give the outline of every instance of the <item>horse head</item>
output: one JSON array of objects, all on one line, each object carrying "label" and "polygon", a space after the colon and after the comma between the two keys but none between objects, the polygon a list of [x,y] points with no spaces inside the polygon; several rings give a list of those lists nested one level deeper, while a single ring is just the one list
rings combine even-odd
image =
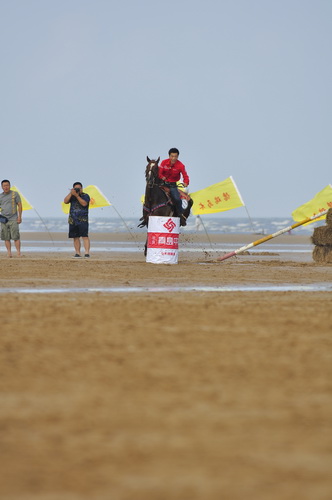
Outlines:
[{"label": "horse head", "polygon": [[159,156],[157,160],[152,159],[151,161],[147,155],[147,159],[148,163],[146,167],[145,174],[146,181],[149,186],[151,187],[158,182],[158,174],[160,157]]}]

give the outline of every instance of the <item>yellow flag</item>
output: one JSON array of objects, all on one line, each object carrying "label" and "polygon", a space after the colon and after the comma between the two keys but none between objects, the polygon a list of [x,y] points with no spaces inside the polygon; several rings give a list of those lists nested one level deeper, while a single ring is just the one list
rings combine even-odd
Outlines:
[{"label": "yellow flag", "polygon": [[[329,184],[322,190],[315,195],[314,198],[299,207],[292,212],[292,216],[295,221],[300,221],[308,217],[313,217],[311,216],[317,215],[321,212],[325,211],[330,208],[332,208],[332,185]],[[325,215],[312,221],[324,220],[327,216]]]},{"label": "yellow flag", "polygon": [[[93,185],[89,185],[89,186],[83,188],[83,192],[88,194],[90,197],[90,201],[89,208],[98,208],[107,206],[111,206],[111,203],[109,201],[97,186]],[[70,204],[66,204],[62,202],[62,209],[64,213],[68,214],[70,209]]]},{"label": "yellow flag", "polygon": [[14,186],[11,186],[11,190],[14,191],[15,191],[20,195],[22,204],[22,210],[28,210],[33,209],[33,207],[28,201],[22,194],[18,188]]},{"label": "yellow flag", "polygon": [[192,209],[193,215],[209,214],[233,209],[244,205],[244,203],[240,193],[231,175],[230,177],[223,181],[191,194],[191,197],[194,202]]}]

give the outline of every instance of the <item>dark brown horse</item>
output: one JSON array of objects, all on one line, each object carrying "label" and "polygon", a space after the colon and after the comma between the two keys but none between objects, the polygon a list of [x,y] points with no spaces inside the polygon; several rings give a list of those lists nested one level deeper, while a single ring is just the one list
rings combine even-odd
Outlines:
[{"label": "dark brown horse", "polygon": [[[169,193],[169,190],[163,181],[159,178],[158,174],[160,157],[156,160],[150,160],[148,156],[147,159],[148,163],[145,170],[146,186],[143,210],[143,214],[138,227],[148,226],[148,222],[149,216],[180,216],[176,212],[176,210]],[[192,199],[183,192],[183,206],[186,205],[183,211],[183,214],[186,219],[189,216],[191,207],[193,203]]]}]

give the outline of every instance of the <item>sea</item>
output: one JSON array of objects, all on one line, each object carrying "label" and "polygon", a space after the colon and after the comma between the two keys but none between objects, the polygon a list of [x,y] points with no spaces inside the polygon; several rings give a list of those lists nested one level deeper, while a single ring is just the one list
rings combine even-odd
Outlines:
[{"label": "sea", "polygon": [[[272,217],[268,218],[219,218],[206,216],[202,217],[191,216],[188,220],[185,232],[190,233],[204,232],[209,234],[224,233],[268,235],[290,226],[294,223],[293,219]],[[129,232],[146,233],[146,228],[141,229],[137,227],[139,222],[138,218],[102,217],[93,218],[91,216],[89,221],[90,233],[124,233]],[[26,217],[20,227],[21,232],[67,232],[68,228],[67,217],[58,217],[42,218],[34,217],[28,218]],[[314,227],[325,224],[323,220],[322,221],[300,226],[292,231],[292,234],[307,235],[311,235]]]},{"label": "sea", "polygon": [[[188,238],[181,238],[181,244],[178,251],[195,252],[229,252],[235,249],[233,243],[216,243],[211,241],[210,235],[217,234],[223,234],[252,235],[253,241],[291,226],[294,222],[291,218],[253,218],[199,217],[191,216],[188,220],[187,225],[183,232]],[[89,217],[92,254],[104,252],[142,252],[144,239],[136,237],[141,233],[146,234],[146,228],[138,228],[139,218],[105,217]],[[61,241],[54,241],[52,234],[59,232],[68,233],[67,217],[52,217],[48,218],[34,217],[25,217],[21,226],[23,252],[72,252],[72,241],[66,237]],[[313,246],[309,243],[295,243],[290,240],[289,244],[281,243],[275,238],[256,248],[251,249],[250,254],[264,251],[282,254],[286,252],[306,259],[311,258]],[[324,224],[324,220],[305,226],[301,226],[285,234],[311,235],[315,226]],[[123,240],[107,241],[94,240],[92,235],[98,233],[116,233],[125,235]],[[189,234],[200,234],[205,235],[204,244],[191,240]],[[43,233],[36,240],[24,239],[24,233],[34,232]],[[238,249],[248,243],[248,238],[244,238],[242,242],[238,237]],[[0,246],[0,253],[6,252],[4,246]]]}]

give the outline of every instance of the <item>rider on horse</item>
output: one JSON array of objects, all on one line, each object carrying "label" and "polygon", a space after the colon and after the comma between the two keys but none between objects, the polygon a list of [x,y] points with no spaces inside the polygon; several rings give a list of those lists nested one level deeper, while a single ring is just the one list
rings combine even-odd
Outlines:
[{"label": "rider on horse", "polygon": [[170,188],[170,194],[176,208],[177,214],[180,218],[180,225],[185,227],[186,223],[186,219],[183,213],[183,209],[180,194],[177,188],[177,181],[179,181],[182,174],[184,188],[189,185],[189,178],[185,168],[184,164],[178,160],[179,152],[178,148],[171,148],[169,151],[169,158],[162,161],[159,167],[159,178],[163,180],[165,185]]}]

